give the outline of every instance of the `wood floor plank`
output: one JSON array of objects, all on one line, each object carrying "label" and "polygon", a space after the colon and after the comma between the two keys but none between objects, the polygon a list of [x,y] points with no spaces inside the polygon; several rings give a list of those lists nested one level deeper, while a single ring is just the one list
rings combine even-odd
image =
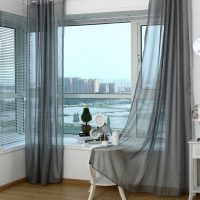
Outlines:
[{"label": "wood floor plank", "polygon": [[[26,182],[19,184],[4,190],[0,192],[0,200],[86,200],[88,199],[88,195],[89,185],[83,184],[72,184],[72,183],[54,184],[46,186],[37,185],[33,185]],[[187,194],[180,197],[168,197],[158,196],[150,194],[144,193],[132,193],[126,192],[127,200],[185,200],[189,199]],[[121,200],[118,192],[117,187],[113,186],[114,187],[97,187],[95,194],[94,200]]]}]

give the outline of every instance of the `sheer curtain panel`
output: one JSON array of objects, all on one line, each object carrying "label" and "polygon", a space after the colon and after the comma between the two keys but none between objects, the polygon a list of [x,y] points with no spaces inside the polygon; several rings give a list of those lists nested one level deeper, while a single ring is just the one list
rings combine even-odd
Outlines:
[{"label": "sheer curtain panel", "polygon": [[50,183],[57,183],[62,181],[63,173],[63,103],[62,105],[63,97],[63,42],[64,4],[64,0],[28,0],[28,31],[27,35],[28,47],[27,92],[26,121],[26,171],[28,181],[32,183],[40,183],[44,185]]},{"label": "sheer curtain panel", "polygon": [[174,196],[179,195],[183,192],[188,191],[188,147],[187,143],[192,135],[191,121],[190,70],[190,59],[188,5],[189,0],[150,0],[148,13],[148,22],[145,39],[145,44],[140,72],[134,97],[129,117],[126,125],[121,135],[119,146],[103,148],[97,148],[93,150],[90,159],[90,163],[95,169],[126,190],[131,191],[137,191],[150,192],[161,195],[169,195]]}]

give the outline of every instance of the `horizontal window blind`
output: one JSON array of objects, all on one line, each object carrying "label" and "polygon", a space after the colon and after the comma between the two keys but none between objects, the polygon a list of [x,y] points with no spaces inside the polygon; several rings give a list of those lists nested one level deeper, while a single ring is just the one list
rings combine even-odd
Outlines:
[{"label": "horizontal window blind", "polygon": [[0,12],[0,145],[5,145],[17,142],[24,140],[25,132],[24,122],[25,118],[25,76],[26,78],[25,69],[25,64],[26,58],[25,51],[26,43],[25,39],[26,31],[25,33],[26,24],[24,18],[12,15],[6,13]]}]

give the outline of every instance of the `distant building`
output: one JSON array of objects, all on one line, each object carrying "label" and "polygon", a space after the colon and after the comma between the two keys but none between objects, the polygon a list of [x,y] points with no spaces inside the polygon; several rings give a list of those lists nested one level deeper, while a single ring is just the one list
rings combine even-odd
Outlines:
[{"label": "distant building", "polygon": [[102,93],[109,93],[109,83],[100,83],[100,87],[99,92]]},{"label": "distant building", "polygon": [[93,80],[93,93],[99,93],[100,86],[99,81],[100,80],[94,79]]},{"label": "distant building", "polygon": [[116,83],[109,83],[109,93],[118,93],[118,88]]},{"label": "distant building", "polygon": [[96,79],[82,79],[78,77],[65,77],[64,80],[64,93],[99,93],[99,86],[100,88],[99,81]]},{"label": "distant building", "polygon": [[99,86],[100,88],[99,81],[96,79],[89,79],[88,82],[88,93],[99,93]]},{"label": "distant building", "polygon": [[64,93],[72,93],[72,78],[71,77],[68,77],[64,78]]},{"label": "distant building", "polygon": [[87,93],[94,93],[93,88],[93,79],[89,79],[88,82],[87,89]]},{"label": "distant building", "polygon": [[131,93],[131,87],[125,87],[124,91],[126,92],[124,93]]},{"label": "distant building", "polygon": [[103,94],[112,93],[110,94],[117,93],[130,93],[131,91],[131,86],[123,82],[117,83],[113,82],[109,83],[100,83],[98,79],[83,79],[79,77],[65,77],[64,80],[64,93],[81,93],[79,94],[89,93],[93,94],[98,93],[105,93]]},{"label": "distant building", "polygon": [[74,93],[84,93],[85,87],[85,83],[84,85],[85,80],[83,79],[78,79],[76,80],[77,84],[76,88],[74,88]]},{"label": "distant building", "polygon": [[125,91],[125,87],[124,83],[120,82],[122,83],[118,83],[118,93],[124,93]]},{"label": "distant building", "polygon": [[72,86],[71,87],[72,93],[80,93],[80,89],[81,91],[80,87],[80,83],[81,79],[78,77],[73,77],[72,80]]},{"label": "distant building", "polygon": [[80,93],[88,93],[89,88],[88,87],[88,80],[86,79],[82,79],[82,89]]}]

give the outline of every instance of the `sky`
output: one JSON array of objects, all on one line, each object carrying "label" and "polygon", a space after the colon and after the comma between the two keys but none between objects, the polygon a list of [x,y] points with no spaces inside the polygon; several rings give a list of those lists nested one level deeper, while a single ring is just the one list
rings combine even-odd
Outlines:
[{"label": "sky", "polygon": [[64,76],[69,77],[94,78],[104,80],[117,80],[122,79],[127,80],[131,80],[131,23],[116,23],[114,24],[93,25],[81,26],[73,26],[65,28],[64,47]]}]

